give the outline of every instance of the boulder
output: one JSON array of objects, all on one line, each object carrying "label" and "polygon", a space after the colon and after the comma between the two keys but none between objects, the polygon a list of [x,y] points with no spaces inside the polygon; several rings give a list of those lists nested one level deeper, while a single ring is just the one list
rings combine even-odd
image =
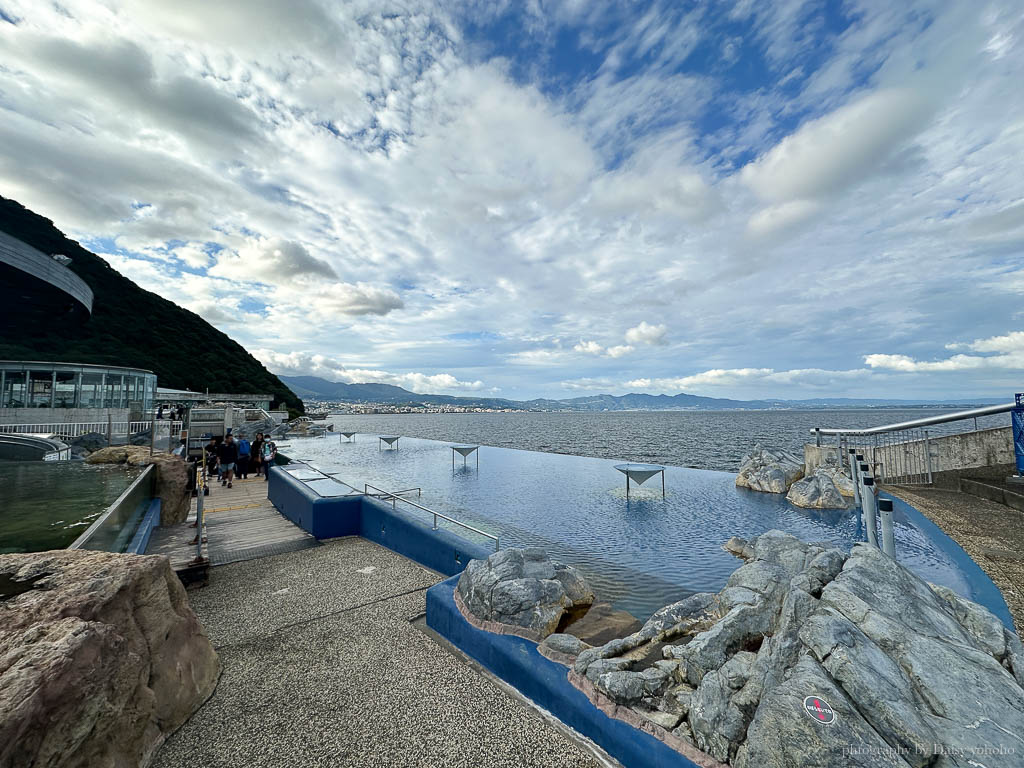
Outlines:
[{"label": "boulder", "polygon": [[543,550],[535,548],[513,549],[500,550],[484,560],[471,560],[458,581],[458,591],[463,607],[479,620],[517,628],[526,636],[540,640],[555,632],[563,622],[585,613],[594,600],[593,590],[573,567],[551,561]]},{"label": "boulder", "polygon": [[[848,553],[825,543],[807,543],[776,530],[750,540],[732,538],[724,547],[745,561],[716,597],[703,595],[662,608],[639,631],[579,654],[575,669],[631,715],[613,714],[629,722],[655,724],[704,751],[708,757],[741,768],[891,768],[1018,768],[1024,749],[1024,645],[990,611],[947,588],[930,585],[873,546],[858,543]],[[664,659],[650,665],[632,649],[642,636],[663,637],[673,619],[688,621],[700,613],[712,626],[696,627],[661,648]]]},{"label": "boulder", "polygon": [[814,474],[826,475],[842,496],[850,498],[854,497],[854,489],[853,482],[848,473],[848,469],[840,466],[835,462],[835,459],[830,457],[826,462],[815,469]]},{"label": "boulder", "polygon": [[831,476],[818,469],[814,474],[803,478],[793,483],[786,496],[787,501],[797,506],[805,508],[828,509],[846,508],[846,501],[835,485]]},{"label": "boulder", "polygon": [[156,465],[155,495],[161,499],[160,525],[167,526],[183,522],[187,518],[190,507],[190,497],[188,492],[189,474],[188,466],[182,457],[164,453],[155,453],[151,456],[149,446],[110,446],[90,454],[86,459],[86,463],[95,464],[125,464],[136,466]]},{"label": "boulder", "polygon": [[98,432],[89,432],[73,438],[65,440],[74,456],[87,456],[108,446],[108,442],[105,435]]},{"label": "boulder", "polygon": [[794,482],[804,476],[804,465],[801,458],[784,450],[768,450],[757,444],[751,453],[743,458],[736,481],[737,487],[745,487],[758,491],[776,493],[786,493]]},{"label": "boulder", "polygon": [[50,766],[54,768],[144,765],[155,749],[211,695],[219,675],[219,660],[187,601],[186,592],[165,558],[78,551],[0,555],[0,583],[29,584],[30,589],[0,590],[0,766]]}]

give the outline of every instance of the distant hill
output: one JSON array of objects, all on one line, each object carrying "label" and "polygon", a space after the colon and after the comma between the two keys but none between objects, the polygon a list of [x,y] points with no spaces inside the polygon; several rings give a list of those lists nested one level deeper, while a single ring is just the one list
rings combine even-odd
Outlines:
[{"label": "distant hill", "polygon": [[156,372],[160,386],[198,391],[273,394],[275,406],[281,404],[301,412],[304,406],[298,396],[235,341],[197,315],[149,291],[144,290],[109,266],[105,261],[64,236],[48,219],[31,212],[15,201],[0,197],[0,229],[47,254],[61,253],[72,258],[70,266],[94,291],[93,315],[85,322],[73,323],[59,316],[40,324],[37,318],[22,318],[11,312],[0,312],[0,359],[91,363],[143,368]]},{"label": "distant hill", "polygon": [[1005,402],[998,399],[953,400],[945,401],[882,399],[828,398],[794,400],[769,399],[761,400],[740,400],[706,397],[683,393],[674,395],[634,393],[618,396],[604,394],[565,399],[539,399],[520,401],[497,398],[418,394],[393,385],[370,383],[350,384],[330,381],[314,376],[282,376],[281,379],[302,397],[309,399],[354,403],[377,403],[395,405],[457,405],[472,407],[538,410],[614,411],[631,410],[699,410],[874,407],[905,407],[947,405],[964,406]]}]

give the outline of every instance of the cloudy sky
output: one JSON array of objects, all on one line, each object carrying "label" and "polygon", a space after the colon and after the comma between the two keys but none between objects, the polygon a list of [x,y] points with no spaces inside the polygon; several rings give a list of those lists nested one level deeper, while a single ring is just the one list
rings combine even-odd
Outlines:
[{"label": "cloudy sky", "polygon": [[309,373],[343,381],[385,381],[419,391],[562,397],[598,392],[690,392],[715,396],[1006,396],[1024,389],[1024,12],[1021,2],[726,1],[701,3],[572,1],[338,2],[311,0],[0,1],[0,192],[47,216],[134,281],[204,316],[279,373]]}]

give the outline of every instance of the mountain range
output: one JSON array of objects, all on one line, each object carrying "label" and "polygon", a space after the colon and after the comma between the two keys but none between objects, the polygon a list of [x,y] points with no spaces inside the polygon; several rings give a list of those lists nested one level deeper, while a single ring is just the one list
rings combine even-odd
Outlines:
[{"label": "mountain range", "polygon": [[988,398],[968,400],[919,400],[842,398],[741,400],[707,397],[683,393],[674,395],[634,393],[619,396],[603,394],[564,399],[537,399],[522,401],[496,398],[415,393],[394,385],[375,383],[354,383],[332,382],[319,377],[278,375],[280,379],[303,399],[347,403],[373,403],[393,405],[452,405],[483,408],[529,410],[609,411],[636,410],[703,410],[880,407],[954,405],[960,406],[999,403],[1003,400]]}]

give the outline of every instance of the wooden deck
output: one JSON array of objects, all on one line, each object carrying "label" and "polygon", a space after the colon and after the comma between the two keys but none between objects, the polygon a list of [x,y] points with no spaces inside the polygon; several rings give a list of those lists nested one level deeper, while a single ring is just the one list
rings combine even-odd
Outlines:
[{"label": "wooden deck", "polygon": [[235,480],[231,489],[214,482],[210,487],[210,494],[204,498],[204,523],[205,535],[204,554],[209,564],[198,568],[193,563],[196,553],[195,537],[196,499],[192,499],[188,521],[176,526],[154,528],[146,554],[165,554],[170,558],[172,566],[186,582],[205,580],[207,567],[263,557],[318,546],[318,540],[282,516],[267,498],[267,483],[261,478],[250,477],[246,480]]}]

